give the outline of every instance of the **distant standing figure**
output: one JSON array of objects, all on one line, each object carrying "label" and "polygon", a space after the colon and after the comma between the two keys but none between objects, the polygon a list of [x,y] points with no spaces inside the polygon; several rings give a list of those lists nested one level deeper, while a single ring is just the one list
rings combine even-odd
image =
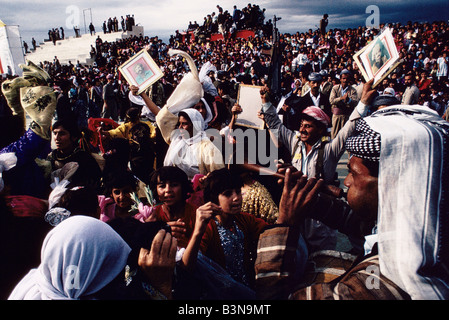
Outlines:
[{"label": "distant standing figure", "polygon": [[96,34],[94,24],[93,26],[92,21],[89,26],[89,29],[91,36]]},{"label": "distant standing figure", "polygon": [[118,121],[118,108],[114,85],[113,84],[114,78],[112,74],[107,75],[107,83],[103,88],[103,97],[104,103],[103,107],[102,116],[104,118],[110,118],[114,120],[114,121]]},{"label": "distant standing figure", "polygon": [[329,101],[331,105],[332,117],[332,125],[331,138],[334,139],[337,135],[339,131],[345,124],[348,120],[350,115],[354,109],[358,102],[357,90],[348,84],[351,80],[352,76],[351,72],[345,69],[340,73],[340,84],[335,85],[332,89],[330,96]]},{"label": "distant standing figure", "polygon": [[121,17],[121,22],[122,32],[125,32],[126,30],[125,20],[124,19],[122,15]]},{"label": "distant standing figure", "polygon": [[23,40],[23,45],[25,52],[25,54],[28,53],[28,44],[24,41]]},{"label": "distant standing figure", "polygon": [[320,21],[320,31],[322,36],[324,36],[326,33],[326,28],[328,24],[328,14],[324,14],[322,19]]}]

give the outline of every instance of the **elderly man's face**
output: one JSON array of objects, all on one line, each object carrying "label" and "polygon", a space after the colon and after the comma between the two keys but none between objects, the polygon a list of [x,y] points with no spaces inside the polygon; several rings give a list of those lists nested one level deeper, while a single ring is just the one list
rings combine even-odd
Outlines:
[{"label": "elderly man's face", "polygon": [[360,218],[364,221],[373,221],[377,219],[378,203],[378,177],[371,176],[369,169],[364,164],[362,159],[353,155],[348,164],[349,171],[347,176],[344,181],[344,185],[348,188],[347,195],[347,200],[349,205]]},{"label": "elderly man's face", "polygon": [[144,70],[142,65],[141,64],[137,64],[134,68],[134,71],[138,74],[142,74]]},{"label": "elderly man's face", "polygon": [[374,46],[373,51],[373,58],[376,63],[380,63],[381,61],[381,49],[379,44],[378,44]]}]

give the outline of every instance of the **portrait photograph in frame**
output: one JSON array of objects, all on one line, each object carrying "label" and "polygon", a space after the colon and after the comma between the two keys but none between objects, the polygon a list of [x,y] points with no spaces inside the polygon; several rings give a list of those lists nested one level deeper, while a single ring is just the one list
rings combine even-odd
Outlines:
[{"label": "portrait photograph in frame", "polygon": [[130,85],[134,85],[139,87],[138,95],[139,94],[144,91],[150,86],[158,80],[163,77],[163,72],[144,48],[120,66],[119,70],[123,76],[128,82]]},{"label": "portrait photograph in frame", "polygon": [[361,50],[354,55],[354,58],[362,74],[367,82],[372,79],[374,79],[374,88],[379,83],[399,65],[399,54],[392,35],[391,29],[387,28],[377,37]]}]

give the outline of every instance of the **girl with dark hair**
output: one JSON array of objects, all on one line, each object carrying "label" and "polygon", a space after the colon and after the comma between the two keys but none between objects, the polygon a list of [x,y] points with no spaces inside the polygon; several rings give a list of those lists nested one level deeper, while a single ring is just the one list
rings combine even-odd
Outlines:
[{"label": "girl with dark hair", "polygon": [[[204,195],[205,204],[198,208],[194,233],[190,244],[192,255],[190,261],[184,258],[185,264],[191,267],[195,262],[195,242],[202,253],[225,269],[235,280],[249,287],[253,287],[254,281],[254,262],[256,255],[256,248],[259,235],[269,223],[248,213],[241,212],[242,200],[241,190],[242,182],[238,175],[233,175],[228,169],[224,168],[210,173],[205,180]],[[184,255],[190,254],[189,247]]]},{"label": "girl with dark hair", "polygon": [[[166,221],[171,228],[173,236],[177,238],[178,244],[176,279],[176,284],[173,290],[175,299],[203,299],[207,300],[236,299],[255,299],[254,291],[245,284],[235,279],[223,265],[200,252],[201,240],[212,216],[220,212],[228,212],[225,206],[223,211],[219,206],[211,202],[198,208],[191,204],[185,202],[191,191],[191,183],[186,174],[180,169],[176,167],[162,167],[153,174],[151,186],[154,191],[156,200],[163,203],[155,207],[154,214],[146,222],[159,220]],[[219,185],[226,186],[234,186],[234,180],[230,181],[227,176],[225,180],[216,181],[214,191],[220,189]],[[221,249],[210,245],[210,251]],[[232,263],[236,263],[242,256],[238,255]],[[239,262],[237,268],[242,265]],[[215,171],[209,175],[213,175]]]},{"label": "girl with dark hair", "polygon": [[195,214],[197,207],[190,203],[185,202],[193,191],[191,182],[188,178],[185,172],[177,167],[171,166],[165,166],[158,169],[152,174],[150,182],[150,187],[156,202],[153,212],[145,221],[164,221],[171,226],[172,233],[178,240],[178,247],[186,248],[193,231],[195,222]]},{"label": "girl with dark hair", "polygon": [[127,217],[132,216],[131,208],[134,203],[131,194],[137,190],[137,180],[131,172],[127,171],[121,171],[109,176],[105,183],[106,190],[105,195],[100,195],[98,196],[100,211],[101,209],[100,220],[105,222],[120,217]]}]

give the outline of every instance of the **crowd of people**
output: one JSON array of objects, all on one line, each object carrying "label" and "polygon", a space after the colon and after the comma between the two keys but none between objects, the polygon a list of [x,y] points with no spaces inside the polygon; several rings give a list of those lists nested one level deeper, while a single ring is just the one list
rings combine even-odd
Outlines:
[{"label": "crowd of people", "polygon": [[[364,28],[326,31],[327,21],[318,30],[279,35],[279,43],[274,43],[273,33],[257,32],[254,38],[195,39],[188,42],[173,36],[167,44],[157,37],[134,36],[114,42],[102,42],[100,34],[92,51],[93,65],[62,65],[56,60],[22,65],[23,75],[2,79],[1,111],[0,184],[2,263],[1,277],[2,299],[288,299],[449,299],[448,248],[448,185],[449,85],[448,75],[449,29],[447,22],[390,24],[402,63],[375,89],[372,81],[365,82],[352,56],[375,38],[382,29]],[[127,83],[117,68],[141,49],[145,48],[165,74],[146,91]],[[264,122],[264,129],[256,129],[235,124],[243,108],[239,104],[239,85],[259,86],[261,103],[256,115]],[[251,3],[243,11],[239,27],[260,30],[264,27],[263,10]],[[269,161],[275,164],[276,172],[254,159],[248,150],[264,143],[277,150]],[[344,195],[335,171],[344,151],[350,154]],[[251,145],[243,137],[251,130],[265,130],[267,139]],[[338,234],[345,234],[352,247],[345,253],[337,251]],[[278,84],[272,76],[277,67],[281,74]],[[274,45],[279,46],[279,56],[272,55]],[[232,16],[217,5],[218,13]]]},{"label": "crowd of people", "polygon": [[[135,24],[135,20],[134,15],[129,14],[125,16],[125,18],[121,15],[120,24],[121,30],[119,27],[119,22],[117,17],[110,17],[102,23],[102,29],[104,34],[115,32],[122,30],[121,32],[132,31],[132,28]],[[65,31],[62,26],[54,28],[48,30],[48,39],[43,39],[53,42],[54,45],[56,45],[56,41],[65,39]],[[88,27],[90,35],[96,35],[96,30],[94,25],[91,21]],[[74,26],[74,32],[76,37],[81,37],[79,26]],[[28,44],[23,40],[23,45],[25,50],[25,54],[29,53],[28,48]],[[32,37],[32,42],[33,50],[37,49],[36,48],[36,41]]]},{"label": "crowd of people", "polygon": [[[102,27],[103,33],[108,33],[117,32],[120,30],[119,27],[119,21],[116,16],[115,18],[109,17],[108,19],[103,22]],[[122,32],[131,31],[133,26],[135,25],[135,20],[134,15],[127,14],[125,18],[121,15],[120,24]]]},{"label": "crowd of people", "polygon": [[48,31],[48,37],[49,41],[53,42],[54,45],[56,45],[56,41],[65,39],[65,32],[63,27],[62,26],[58,28],[53,28]]},{"label": "crowd of people", "polygon": [[233,6],[232,13],[227,10],[224,10],[220,5],[216,5],[218,13],[213,12],[204,17],[203,25],[199,25],[197,21],[192,22],[190,21],[188,25],[187,32],[193,32],[197,35],[201,33],[204,33],[209,36],[215,33],[220,33],[225,37],[231,35],[240,30],[252,30],[267,35],[271,34],[272,23],[270,18],[265,24],[265,8],[261,9],[258,5],[249,3],[247,6],[240,9],[235,5]]}]

